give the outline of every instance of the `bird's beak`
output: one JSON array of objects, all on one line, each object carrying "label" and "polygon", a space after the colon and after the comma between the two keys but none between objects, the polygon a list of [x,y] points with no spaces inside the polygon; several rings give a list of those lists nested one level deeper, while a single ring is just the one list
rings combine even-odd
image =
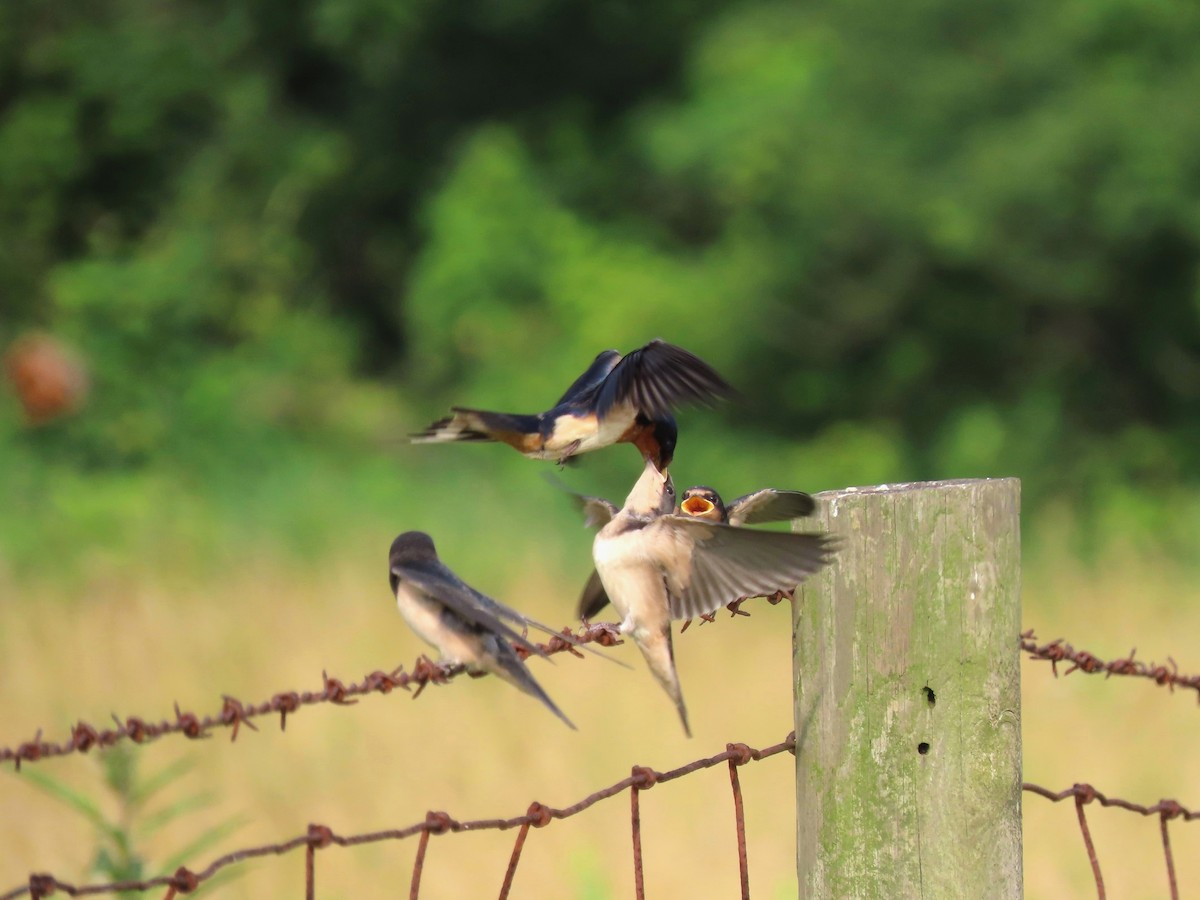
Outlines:
[{"label": "bird's beak", "polygon": [[684,501],[681,505],[681,509],[688,514],[692,516],[701,516],[713,510],[714,506],[710,501],[698,496],[693,496]]}]

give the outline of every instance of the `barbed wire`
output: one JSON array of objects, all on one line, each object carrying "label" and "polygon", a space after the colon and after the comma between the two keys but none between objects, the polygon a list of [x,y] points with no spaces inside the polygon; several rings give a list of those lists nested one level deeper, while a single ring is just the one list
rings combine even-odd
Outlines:
[{"label": "barbed wire", "polygon": [[345,847],[420,836],[410,884],[410,898],[418,898],[429,837],[442,834],[518,828],[499,896],[503,900],[509,896],[529,829],[546,827],[552,821],[578,815],[600,801],[630,790],[631,796],[631,829],[633,844],[633,875],[637,898],[644,900],[639,794],[656,786],[726,762],[729,770],[736,828],[742,900],[750,898],[748,860],[738,767],[786,752],[795,753],[795,731],[781,742],[758,751],[743,743],[728,743],[724,751],[665,772],[634,765],[629,776],[591,794],[569,807],[556,808],[533,802],[524,814],[505,819],[457,820],[445,812],[429,811],[422,821],[403,828],[342,836],[323,824],[310,824],[306,833],[281,842],[233,851],[217,858],[197,872],[181,866],[175,873],[145,880],[75,885],[45,873],[31,874],[27,883],[0,896],[0,900],[15,900],[26,895],[37,900],[61,891],[73,897],[167,888],[164,900],[173,900],[177,893],[190,893],[225,868],[252,858],[286,855],[304,846],[306,898],[315,898],[315,853],[332,845]]},{"label": "barbed wire", "polygon": [[[415,700],[429,683],[444,684],[467,672],[463,665],[441,665],[422,655],[408,672],[401,666],[389,673],[377,670],[365,676],[361,682],[348,684],[322,671],[323,690],[315,692],[282,691],[257,704],[246,704],[229,695],[222,695],[222,706],[219,712],[203,716],[181,710],[177,701],[174,705],[175,719],[152,722],[136,715],[122,719],[113,713],[115,728],[100,729],[82,720],[72,726],[70,738],[61,742],[42,741],[43,729],[38,729],[33,739],[13,746],[0,747],[0,763],[12,761],[19,772],[22,762],[35,762],[41,759],[87,752],[94,747],[107,747],[124,740],[145,743],[166,735],[181,734],[190,739],[208,738],[216,728],[232,728],[231,741],[236,741],[241,724],[258,731],[252,719],[269,714],[279,714],[281,730],[285,730],[287,717],[305,706],[327,703],[345,706],[356,704],[356,698],[374,693],[388,693],[397,688],[411,692]],[[612,623],[584,623],[577,632],[567,625],[543,643],[534,643],[546,656],[566,652],[581,658],[578,646],[592,644],[610,648],[623,644],[618,627]],[[732,617],[751,615],[741,609],[744,599],[726,605]],[[761,598],[773,606],[779,603],[783,596]],[[530,655],[523,647],[513,645],[522,659]],[[704,616],[701,625],[714,621],[714,616]]]},{"label": "barbed wire", "polygon": [[[1099,861],[1091,835],[1084,807],[1094,801],[1105,807],[1114,807],[1146,816],[1158,816],[1169,890],[1172,900],[1177,900],[1179,894],[1168,828],[1169,820],[1193,821],[1200,817],[1200,812],[1190,810],[1174,799],[1162,799],[1152,807],[1105,795],[1090,784],[1078,784],[1057,793],[1035,784],[1023,783],[1023,789],[1057,803],[1069,798],[1074,800],[1079,826],[1099,898],[1105,900],[1106,892]],[[1136,648],[1131,650],[1128,656],[1106,662],[1088,651],[1078,650],[1061,638],[1038,646],[1034,630],[1022,632],[1020,646],[1032,659],[1050,662],[1053,674],[1058,677],[1058,663],[1067,661],[1071,666],[1062,674],[1069,675],[1076,671],[1094,674],[1133,676],[1148,679],[1173,691],[1176,686],[1196,690],[1200,698],[1200,676],[1180,675],[1175,659],[1167,657],[1169,666],[1135,660]]]},{"label": "barbed wire", "polygon": [[1149,807],[1118,798],[1108,797],[1090,784],[1078,784],[1057,793],[1038,785],[1026,782],[1022,785],[1024,791],[1036,794],[1056,803],[1069,798],[1074,798],[1078,821],[1096,885],[1098,897],[1104,900],[1106,894],[1098,859],[1084,810],[1085,805],[1096,802],[1105,807],[1116,807],[1145,816],[1159,816],[1160,830],[1171,898],[1177,900],[1179,895],[1168,831],[1168,822],[1173,819],[1192,821],[1200,817],[1200,811],[1190,810],[1173,799],[1164,799]]},{"label": "barbed wire", "polygon": [[[82,720],[72,727],[70,738],[62,742],[43,741],[40,728],[33,739],[15,746],[0,748],[0,763],[13,761],[18,772],[22,763],[79,752],[84,754],[94,747],[107,747],[126,739],[141,744],[166,735],[181,734],[190,739],[207,738],[217,728],[232,728],[231,740],[236,740],[241,726],[259,730],[252,720],[263,715],[279,714],[281,730],[285,730],[287,717],[303,707],[323,703],[346,706],[358,703],[356,698],[374,693],[388,694],[395,689],[408,690],[416,699],[430,683],[444,684],[466,672],[463,665],[444,666],[421,656],[409,672],[402,666],[389,673],[376,670],[350,685],[322,671],[323,689],[315,692],[283,691],[260,703],[246,704],[228,695],[223,695],[220,712],[203,716],[181,710],[178,703],[174,704],[175,719],[152,722],[136,715],[122,719],[113,713],[115,728],[100,729]],[[609,648],[622,643],[617,628],[606,622],[583,626],[577,634],[567,627],[538,646],[547,656],[565,652],[581,657],[577,647],[592,643]]]},{"label": "barbed wire", "polygon": [[1196,691],[1200,700],[1200,675],[1180,675],[1178,665],[1172,657],[1167,657],[1169,666],[1135,660],[1136,648],[1131,650],[1128,656],[1107,662],[1084,650],[1078,650],[1061,638],[1039,646],[1034,632],[1031,628],[1021,634],[1020,648],[1035,660],[1049,661],[1057,678],[1059,662],[1068,662],[1072,665],[1062,674],[1069,675],[1076,671],[1092,674],[1119,675],[1146,678],[1161,686],[1166,686],[1173,692],[1176,686]]},{"label": "barbed wire", "polygon": [[[234,851],[218,858],[198,873],[181,866],[173,875],[144,880],[76,886],[47,874],[31,874],[28,884],[0,896],[0,900],[47,897],[57,891],[76,896],[167,888],[166,900],[190,891],[229,865],[266,855],[282,855],[306,846],[306,896],[313,897],[315,852],[333,844],[346,847],[420,835],[409,896],[417,897],[429,836],[451,832],[519,828],[500,895],[507,898],[530,826],[541,828],[554,819],[576,815],[601,800],[630,789],[636,896],[643,897],[639,793],[651,787],[727,760],[734,799],[742,896],[749,897],[748,868],[738,766],[786,751],[795,753],[795,732],[781,743],[758,752],[743,744],[726,744],[726,752],[662,773],[635,765],[630,776],[562,810],[533,803],[522,817],[460,822],[441,812],[428,812],[424,821],[402,829],[343,836],[320,824],[311,824],[306,834],[282,842]],[[260,704],[247,705],[225,694],[220,712],[202,717],[175,706],[175,720],[152,723],[138,717],[114,718],[117,728],[100,730],[81,720],[64,743],[42,742],[40,728],[33,741],[0,750],[0,762],[13,760],[17,769],[25,762],[110,746],[126,738],[140,744],[168,734],[182,734],[191,739],[208,738],[215,729],[228,726],[235,741],[242,723],[257,731],[253,718],[278,712],[283,730],[288,716],[305,706],[318,704],[353,705],[363,695],[400,688],[418,697],[429,683],[444,684],[467,671],[463,666],[440,666],[422,655],[409,673],[402,666],[390,673],[377,671],[350,685],[323,672],[324,688],[318,692],[280,692]],[[1090,802],[1158,818],[1171,898],[1179,897],[1168,827],[1169,820],[1195,821],[1200,814],[1169,798],[1148,806],[1106,795],[1089,784],[1077,784],[1058,793],[1026,781],[1022,789],[1057,803],[1072,797],[1099,898],[1106,898],[1102,874],[1084,809]],[[1128,656],[1107,662],[1060,639],[1039,645],[1032,629],[1021,633],[1019,647],[1033,659],[1048,661],[1056,678],[1060,661],[1070,663],[1064,675],[1079,671],[1146,678],[1172,690],[1177,686],[1200,692],[1200,676],[1181,675],[1172,656],[1167,666],[1135,660],[1135,649]],[[584,625],[577,634],[568,627],[538,646],[547,655],[567,652],[580,657],[579,645],[594,643],[608,648],[623,643],[614,624]],[[736,603],[729,611],[739,614]]]}]

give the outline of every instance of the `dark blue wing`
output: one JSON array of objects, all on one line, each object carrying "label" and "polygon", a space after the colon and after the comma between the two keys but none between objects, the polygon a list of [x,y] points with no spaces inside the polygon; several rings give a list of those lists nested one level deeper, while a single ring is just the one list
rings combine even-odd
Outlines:
[{"label": "dark blue wing", "polygon": [[731,394],[733,389],[713,368],[690,352],[660,340],[656,340],[624,356],[600,386],[596,412],[601,419],[617,403],[628,403],[652,419],[668,416],[673,407],[685,402],[710,403],[718,397]]},{"label": "dark blue wing", "polygon": [[615,350],[606,350],[599,353],[593,362],[571,385],[554,406],[578,402],[588,394],[594,393],[621,359],[621,354]]}]

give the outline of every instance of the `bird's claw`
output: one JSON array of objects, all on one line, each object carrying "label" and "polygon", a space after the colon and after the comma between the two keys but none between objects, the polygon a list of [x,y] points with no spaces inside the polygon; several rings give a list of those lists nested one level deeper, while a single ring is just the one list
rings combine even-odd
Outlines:
[{"label": "bird's claw", "polygon": [[436,683],[441,684],[447,682],[452,668],[432,661],[423,653],[418,659],[412,670],[412,678],[418,682],[417,688],[413,694],[413,699],[419,696],[429,683]]},{"label": "bird's claw", "polygon": [[604,622],[592,623],[585,621],[583,634],[579,637],[585,637],[603,647],[619,646],[622,642],[620,628],[616,623]]},{"label": "bird's claw", "polygon": [[731,616],[749,616],[749,613],[741,609],[741,605],[748,598],[744,597],[727,604],[726,608],[730,611]]},{"label": "bird's claw", "polygon": [[776,605],[785,599],[791,600],[794,599],[795,588],[788,590],[780,590],[765,598],[770,605]]}]

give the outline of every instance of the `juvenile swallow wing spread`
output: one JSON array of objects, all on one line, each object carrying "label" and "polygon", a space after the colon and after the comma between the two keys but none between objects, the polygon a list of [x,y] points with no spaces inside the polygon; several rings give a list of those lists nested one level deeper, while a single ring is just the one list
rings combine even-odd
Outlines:
[{"label": "juvenile swallow wing spread", "polygon": [[659,518],[648,527],[655,554],[662,566],[670,597],[670,614],[672,619],[692,618],[711,613],[740,598],[790,590],[831,560],[834,548],[828,536],[818,535],[755,531],[683,516],[670,515]]},{"label": "juvenile swallow wing spread", "polygon": [[439,601],[445,608],[462,621],[500,636],[534,655],[546,656],[541,649],[501,621],[501,615],[519,623],[524,620],[521,614],[474,590],[438,560],[414,560],[403,564],[395,563],[391,564],[391,572],[403,582],[407,582]]},{"label": "juvenile swallow wing spread", "polygon": [[600,613],[611,601],[597,571],[593,569],[577,603],[576,617],[581,620],[590,620]]},{"label": "juvenile swallow wing spread", "polygon": [[615,405],[628,404],[653,419],[669,415],[674,406],[684,402],[709,403],[715,398],[732,394],[732,389],[711,366],[688,351],[660,340],[655,340],[623,357],[600,386],[597,401],[597,414],[602,419]]},{"label": "juvenile swallow wing spread", "polygon": [[767,488],[739,497],[728,505],[728,525],[735,526],[765,522],[784,521],[809,516],[815,511],[815,502],[809,494],[802,492],[771,489]]},{"label": "juvenile swallow wing spread", "polygon": [[616,505],[603,498],[573,494],[574,501],[584,516],[585,522],[585,527],[600,528],[607,524],[620,512]]}]

